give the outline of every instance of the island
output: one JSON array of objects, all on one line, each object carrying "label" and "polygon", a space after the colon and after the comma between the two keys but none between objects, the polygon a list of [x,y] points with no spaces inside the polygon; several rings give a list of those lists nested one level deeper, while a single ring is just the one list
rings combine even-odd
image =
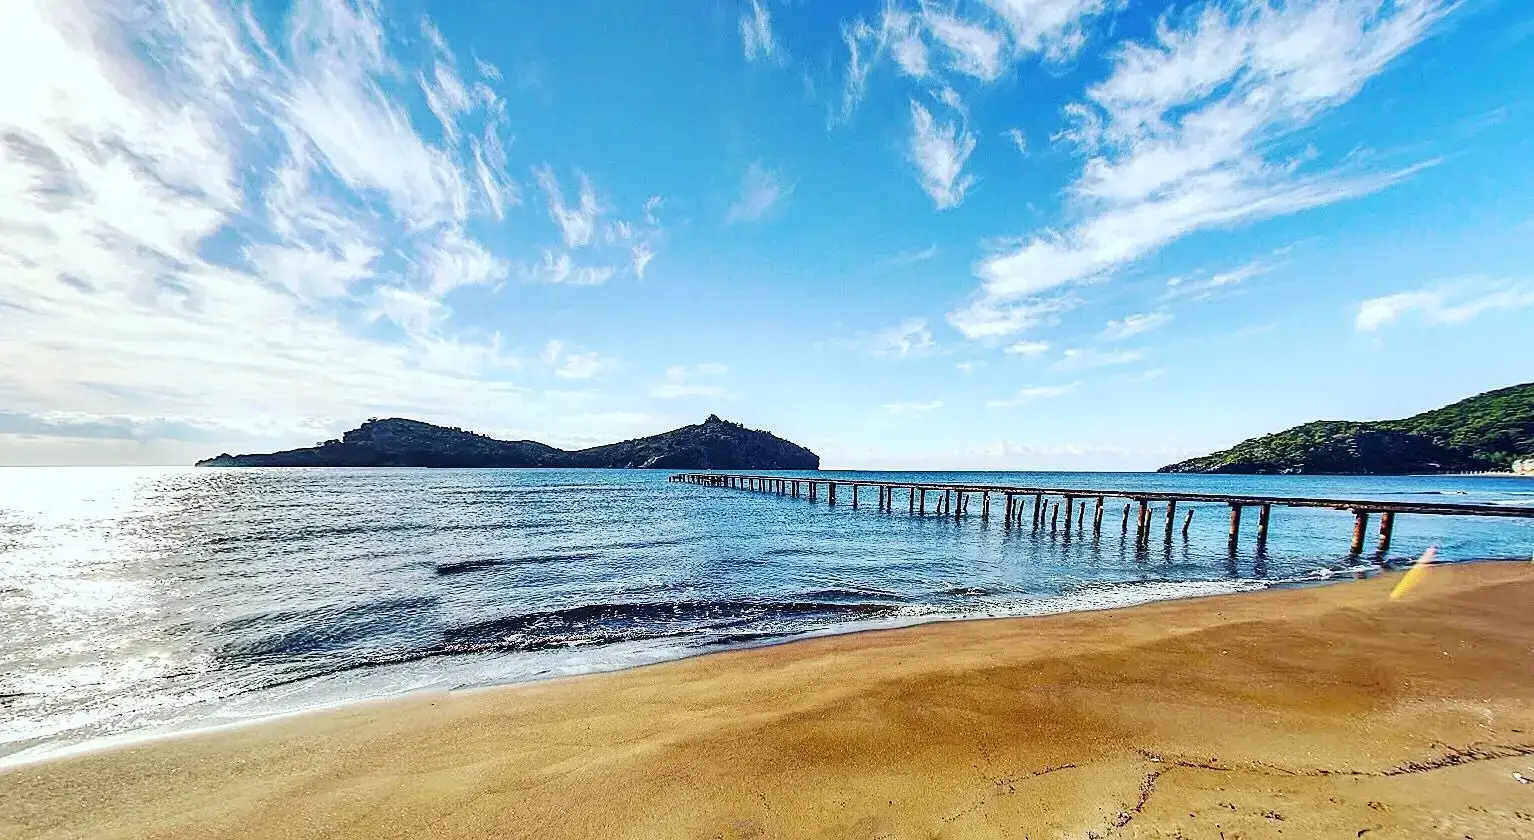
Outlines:
[{"label": "island", "polygon": [[310,447],[265,454],[221,455],[196,462],[201,467],[423,467],[446,468],[628,468],[819,470],[819,457],[810,450],[766,432],[753,430],[711,414],[704,422],[647,437],[573,451],[564,450],[531,440],[504,441],[469,431],[401,418],[371,419],[340,437]]},{"label": "island", "polygon": [[1292,474],[1413,474],[1511,471],[1515,463],[1534,455],[1534,382],[1488,392],[1404,419],[1377,422],[1315,421],[1273,434],[1246,440],[1229,449],[1165,466],[1158,472],[1177,473]]}]

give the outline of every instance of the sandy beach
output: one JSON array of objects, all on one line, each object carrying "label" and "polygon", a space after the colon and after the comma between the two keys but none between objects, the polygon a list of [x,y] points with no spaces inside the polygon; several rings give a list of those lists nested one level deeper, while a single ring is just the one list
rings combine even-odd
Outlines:
[{"label": "sandy beach", "polygon": [[0,774],[0,836],[23,838],[858,838],[1263,838],[1534,838],[1534,787],[1514,776],[1534,777],[1534,567],[1524,562],[1432,568],[1405,599],[1388,598],[1400,574],[1330,585],[1163,603],[1107,612],[940,624],[816,639],[542,684],[412,696],[28,765]]}]

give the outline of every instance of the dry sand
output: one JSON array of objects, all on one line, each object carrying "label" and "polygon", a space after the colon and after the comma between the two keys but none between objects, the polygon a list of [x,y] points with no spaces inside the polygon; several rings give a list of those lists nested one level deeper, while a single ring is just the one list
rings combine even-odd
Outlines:
[{"label": "dry sand", "polygon": [[1534,567],[1527,563],[1433,568],[1409,599],[1387,599],[1398,575],[1337,585],[1173,602],[1100,613],[942,624],[811,640],[551,683],[404,698],[38,764],[0,774],[0,836],[36,838],[807,838],[1431,838],[1534,838],[1534,788],[1513,775],[1534,776]]}]

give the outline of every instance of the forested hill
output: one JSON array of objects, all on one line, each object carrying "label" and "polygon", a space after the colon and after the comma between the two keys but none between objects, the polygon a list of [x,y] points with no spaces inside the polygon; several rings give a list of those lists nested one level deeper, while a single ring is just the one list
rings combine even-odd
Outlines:
[{"label": "forested hill", "polygon": [[819,458],[812,451],[768,433],[754,430],[710,415],[704,422],[648,437],[569,452],[534,441],[504,441],[467,431],[401,418],[373,419],[335,439],[311,447],[266,454],[222,455],[196,462],[198,466],[232,467],[559,467],[705,469],[819,469]]},{"label": "forested hill", "polygon": [[1399,420],[1371,422],[1317,421],[1274,434],[1247,440],[1227,450],[1162,467],[1160,472],[1272,474],[1388,474],[1508,470],[1514,460],[1534,456],[1534,382],[1484,393],[1447,406]]}]

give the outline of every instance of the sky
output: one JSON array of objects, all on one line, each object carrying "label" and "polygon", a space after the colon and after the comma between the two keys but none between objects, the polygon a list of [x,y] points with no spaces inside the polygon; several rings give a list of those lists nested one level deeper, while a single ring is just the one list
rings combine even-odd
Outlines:
[{"label": "sky", "polygon": [[159,0],[8,0],[0,11],[0,337],[0,464],[185,464],[208,455],[313,445],[375,416],[403,416],[573,448],[656,433],[716,414],[810,446],[828,468],[1144,470],[1309,420],[1397,418],[1534,376],[1534,8],[1522,0],[1237,0],[1162,4],[1119,0],[742,0],[504,3],[481,0]]}]

